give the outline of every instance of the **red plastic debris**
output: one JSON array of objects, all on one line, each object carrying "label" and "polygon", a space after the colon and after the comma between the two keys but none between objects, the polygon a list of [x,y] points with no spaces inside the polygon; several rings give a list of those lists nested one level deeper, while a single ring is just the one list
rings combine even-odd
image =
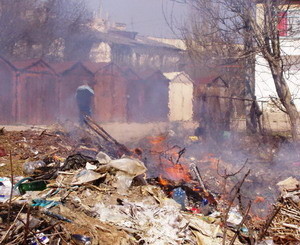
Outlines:
[{"label": "red plastic debris", "polygon": [[187,209],[193,213],[194,213],[198,214],[201,213],[201,209],[200,209],[196,207],[192,207]]},{"label": "red plastic debris", "polygon": [[7,155],[5,150],[2,148],[0,148],[0,157],[6,156]]}]

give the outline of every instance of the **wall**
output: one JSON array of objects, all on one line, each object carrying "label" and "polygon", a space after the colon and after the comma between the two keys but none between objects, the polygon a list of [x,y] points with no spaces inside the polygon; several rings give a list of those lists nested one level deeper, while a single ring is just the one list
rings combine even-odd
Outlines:
[{"label": "wall", "polygon": [[[34,61],[27,60],[9,65],[5,62],[0,63],[0,72],[1,76],[0,85],[0,107],[1,111],[0,118],[0,124],[16,124],[21,123],[28,124],[45,125],[60,121],[70,120],[77,123],[79,116],[75,96],[77,88],[82,85],[84,80],[88,81],[95,93],[93,104],[93,115],[97,122],[166,122],[175,120],[185,121],[192,120],[193,114],[193,83],[184,75],[178,76],[169,87],[170,80],[165,77],[161,71],[148,70],[147,74],[140,76],[127,67],[121,67],[112,63],[99,63],[65,62],[49,64],[42,60]],[[167,118],[171,107],[171,118]]]},{"label": "wall", "polygon": [[59,106],[57,98],[54,96],[58,94],[57,87],[57,78],[55,75],[51,74],[24,72],[19,76],[18,83],[18,108],[17,112],[18,116],[17,121],[22,123],[29,124],[49,124],[53,123],[57,121],[59,111],[58,106]]},{"label": "wall", "polygon": [[[268,65],[265,59],[258,55],[256,58],[255,73],[255,83],[256,81],[255,93],[258,100],[269,101],[271,97],[278,98],[276,90],[272,76]],[[284,76],[290,89],[293,98],[298,110],[300,110],[300,72],[296,67],[284,73]]]},{"label": "wall", "polygon": [[99,42],[101,43],[94,43],[92,47],[89,55],[89,59],[92,61],[97,63],[102,62],[111,62],[112,60],[111,53],[111,49],[109,44],[104,42]]},{"label": "wall", "polygon": [[79,86],[83,85],[83,81],[89,81],[89,86],[93,88],[94,84],[94,78],[93,74],[84,67],[81,63],[78,63],[74,65],[68,70],[60,74],[59,87],[59,118],[61,121],[70,120],[77,123],[79,117],[79,113],[76,100],[76,91]]},{"label": "wall", "polygon": [[193,119],[193,84],[190,79],[183,74],[176,76],[169,84],[169,120],[172,121],[188,121]]},{"label": "wall", "polygon": [[168,48],[158,47],[147,45],[129,45],[113,43],[99,42],[94,43],[89,55],[90,60],[94,62],[112,62],[121,66],[129,66],[134,68],[138,70],[148,68],[154,69],[158,69],[164,72],[168,72],[173,71],[180,70],[180,67],[184,64],[183,57],[183,53],[179,50],[174,47],[174,49]]},{"label": "wall", "polygon": [[282,132],[286,132],[290,130],[290,121],[287,115],[282,111],[277,108],[274,104],[266,102],[264,104],[262,101],[261,105],[263,113],[262,118],[261,117],[262,121],[263,128],[265,131]]},{"label": "wall", "polygon": [[5,61],[1,59],[0,62],[0,123],[10,123],[14,121],[15,119],[15,78],[16,74],[12,67],[9,66]]},{"label": "wall", "polygon": [[94,115],[96,120],[102,122],[123,122],[127,120],[127,101],[126,90],[128,81],[126,77],[122,73],[119,67],[114,64],[109,64],[95,74],[95,79],[96,83],[94,89],[95,94],[94,101]]}]

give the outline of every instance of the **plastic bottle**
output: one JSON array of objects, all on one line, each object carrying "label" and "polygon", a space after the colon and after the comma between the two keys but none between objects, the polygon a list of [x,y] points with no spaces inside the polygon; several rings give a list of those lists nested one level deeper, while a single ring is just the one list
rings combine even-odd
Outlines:
[{"label": "plastic bottle", "polygon": [[183,207],[181,208],[185,208],[185,204],[187,200],[186,192],[180,187],[176,188],[175,188],[172,193],[172,198],[178,203]]},{"label": "plastic bottle", "polygon": [[47,182],[42,180],[41,181],[39,180],[40,181],[36,181],[25,183],[23,183],[18,186],[21,196],[22,195],[26,193],[26,191],[41,191],[45,189],[46,189],[47,185]]},{"label": "plastic bottle", "polygon": [[36,169],[46,166],[46,163],[44,161],[40,160],[39,161],[25,162],[23,166],[23,172],[26,174],[32,174]]},{"label": "plastic bottle", "polygon": [[74,235],[71,235],[72,240],[77,244],[80,245],[90,245],[91,243],[91,238],[89,237],[77,234],[72,234]]}]

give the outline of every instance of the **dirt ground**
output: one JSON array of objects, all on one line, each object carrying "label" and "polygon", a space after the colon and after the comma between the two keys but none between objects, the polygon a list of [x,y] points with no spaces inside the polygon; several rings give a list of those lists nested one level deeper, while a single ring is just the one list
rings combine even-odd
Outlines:
[{"label": "dirt ground", "polygon": [[[198,122],[189,121],[185,122],[175,123],[177,122],[169,123],[164,122],[148,123],[104,123],[100,125],[107,131],[115,138],[119,141],[123,143],[137,141],[149,135],[157,135],[161,134],[178,127],[182,127],[184,130],[188,130],[192,133],[198,125]],[[29,130],[42,131],[45,129],[51,130],[57,128],[58,125],[48,125],[50,126],[42,125],[0,125],[0,128],[4,127],[8,131],[20,131]],[[67,123],[63,125],[67,130],[72,128],[74,124]]]}]

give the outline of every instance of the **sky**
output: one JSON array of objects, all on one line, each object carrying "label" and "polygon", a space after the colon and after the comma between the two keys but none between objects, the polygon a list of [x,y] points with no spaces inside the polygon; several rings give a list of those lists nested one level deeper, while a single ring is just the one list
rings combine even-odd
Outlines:
[{"label": "sky", "polygon": [[[169,22],[173,20],[175,29],[176,29],[182,25],[187,14],[187,8],[186,4],[179,3],[169,0],[88,0],[93,8],[102,5],[102,17],[108,17],[111,21],[124,23],[127,24],[127,30],[131,31],[135,31],[142,35],[148,35],[158,37],[177,37],[170,29],[164,17],[164,12]],[[178,1],[185,1],[183,0],[175,0]]]}]

